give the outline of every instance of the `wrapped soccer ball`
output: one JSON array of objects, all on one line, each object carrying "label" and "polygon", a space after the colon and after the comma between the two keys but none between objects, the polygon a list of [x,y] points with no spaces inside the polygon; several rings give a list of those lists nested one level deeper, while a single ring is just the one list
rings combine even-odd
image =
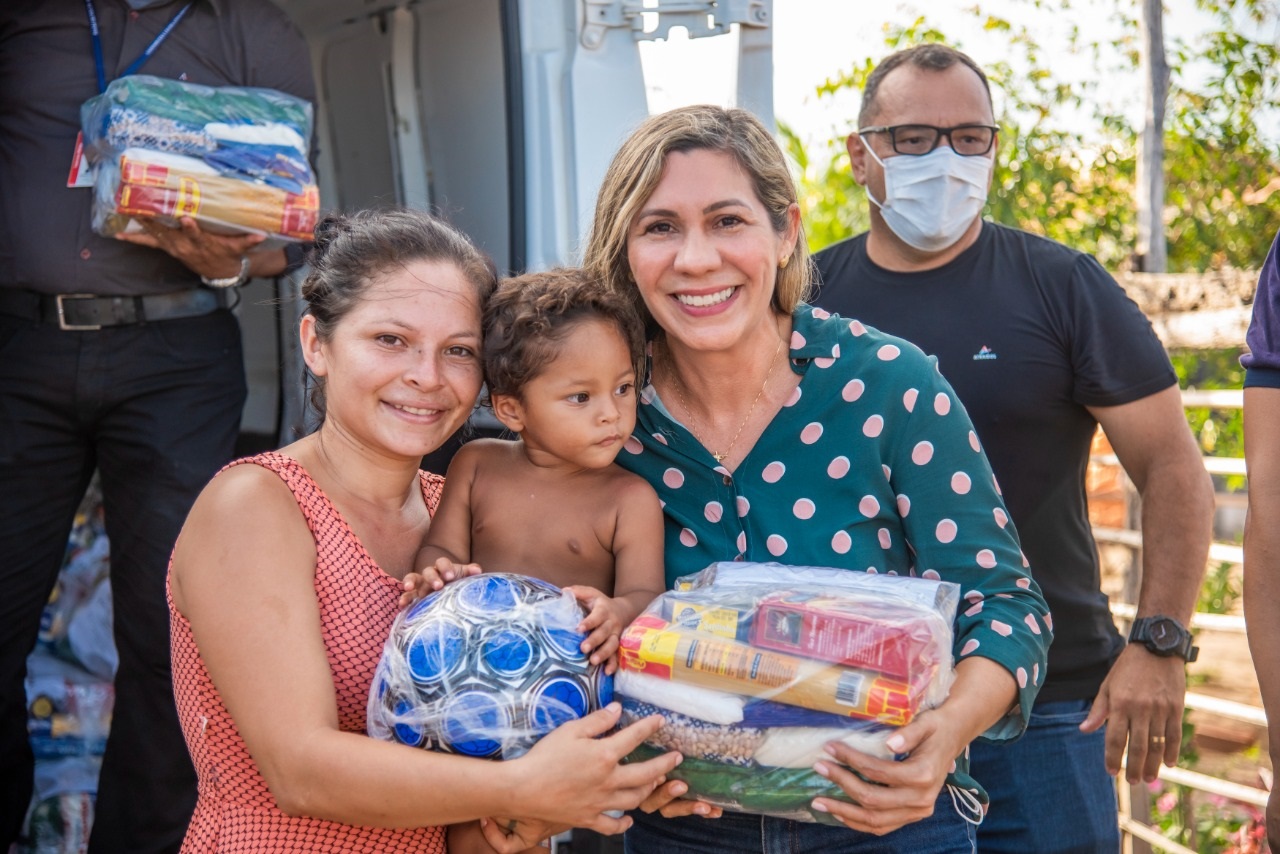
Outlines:
[{"label": "wrapped soccer ball", "polygon": [[367,729],[371,737],[477,757],[516,758],[555,727],[609,704],[612,698],[612,680],[602,665],[591,665],[580,647],[586,636],[576,629],[586,611],[569,592],[542,581],[515,574],[487,573],[454,581],[401,612],[394,621],[371,687]]}]

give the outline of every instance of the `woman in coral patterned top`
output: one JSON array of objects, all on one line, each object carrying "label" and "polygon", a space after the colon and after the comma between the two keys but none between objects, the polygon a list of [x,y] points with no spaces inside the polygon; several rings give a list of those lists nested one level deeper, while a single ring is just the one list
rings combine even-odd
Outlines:
[{"label": "woman in coral patterned top", "polygon": [[630,821],[603,814],[635,807],[679,760],[674,754],[640,765],[618,765],[621,758],[658,728],[658,717],[600,739],[617,721],[616,705],[557,729],[523,758],[501,763],[435,753],[367,738],[364,712],[370,685],[407,574],[430,523],[442,480],[418,471],[420,457],[440,446],[467,418],[480,390],[481,307],[495,283],[491,266],[463,235],[429,216],[411,211],[382,211],[328,219],[318,227],[313,269],[303,288],[309,308],[299,328],[305,360],[319,383],[313,397],[324,417],[318,431],[277,452],[239,461],[221,472],[200,495],[177,542],[171,566],[170,593],[175,690],[184,732],[199,775],[199,799],[183,852],[445,852],[443,825],[479,820],[485,839],[498,851],[519,850],[566,826],[586,826],[607,833],[623,831]]}]

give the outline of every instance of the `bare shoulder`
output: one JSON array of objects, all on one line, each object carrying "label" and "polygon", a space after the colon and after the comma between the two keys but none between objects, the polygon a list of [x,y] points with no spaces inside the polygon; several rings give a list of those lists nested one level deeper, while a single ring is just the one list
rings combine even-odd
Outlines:
[{"label": "bare shoulder", "polygon": [[456,466],[468,469],[491,463],[508,464],[515,458],[522,455],[519,443],[509,440],[490,438],[480,438],[467,442],[456,452],[450,465],[450,474],[452,475]]},{"label": "bare shoulder", "polygon": [[314,570],[315,543],[290,488],[273,472],[257,465],[243,464],[223,471],[210,481],[197,499],[180,533],[175,546],[172,569],[174,597],[181,611],[182,589],[214,576],[224,583],[234,578],[248,579],[262,571],[265,562],[277,567],[295,567],[309,576]]},{"label": "bare shoulder", "polygon": [[651,485],[644,478],[615,464],[602,471],[602,485],[606,486],[615,495],[620,503],[642,502],[651,504],[656,507],[660,506],[657,494]]}]

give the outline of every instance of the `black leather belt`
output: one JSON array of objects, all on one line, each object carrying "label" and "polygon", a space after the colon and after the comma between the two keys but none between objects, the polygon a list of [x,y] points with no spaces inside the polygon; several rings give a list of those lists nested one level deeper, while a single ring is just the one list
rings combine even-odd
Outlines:
[{"label": "black leather belt", "polygon": [[195,288],[167,293],[141,296],[112,296],[85,294],[45,294],[22,289],[0,287],[0,313],[55,326],[68,331],[89,331],[109,327],[205,315],[227,306],[226,290]]}]

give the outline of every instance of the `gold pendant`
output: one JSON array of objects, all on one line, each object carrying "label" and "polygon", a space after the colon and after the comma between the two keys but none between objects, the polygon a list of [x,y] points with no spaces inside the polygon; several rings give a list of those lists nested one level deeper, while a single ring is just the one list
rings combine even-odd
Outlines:
[{"label": "gold pendant", "polygon": [[718,453],[712,453],[713,458],[718,462],[716,463],[722,463],[726,458],[728,454]]}]

